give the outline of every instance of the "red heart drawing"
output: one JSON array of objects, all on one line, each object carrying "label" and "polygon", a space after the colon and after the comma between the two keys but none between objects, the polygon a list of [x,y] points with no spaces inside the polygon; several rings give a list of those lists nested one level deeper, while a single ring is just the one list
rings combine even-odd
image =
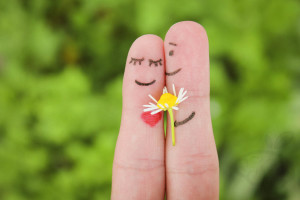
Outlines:
[{"label": "red heart drawing", "polygon": [[162,112],[157,113],[153,115],[151,115],[151,111],[147,112],[143,112],[141,115],[142,120],[146,123],[150,125],[152,127],[154,126],[161,120],[162,116]]}]

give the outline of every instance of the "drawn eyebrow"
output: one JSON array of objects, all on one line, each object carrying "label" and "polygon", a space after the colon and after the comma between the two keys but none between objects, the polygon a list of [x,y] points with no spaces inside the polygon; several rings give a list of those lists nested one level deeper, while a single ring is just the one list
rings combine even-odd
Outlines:
[{"label": "drawn eyebrow", "polygon": [[182,68],[180,68],[172,72],[166,72],[165,75],[170,76],[172,76],[176,74],[181,71]]},{"label": "drawn eyebrow", "polygon": [[178,45],[172,42],[169,42],[169,45],[177,46]]},{"label": "drawn eyebrow", "polygon": [[194,119],[195,114],[194,110],[187,118],[182,121],[177,122],[177,121],[174,122],[174,126],[177,127],[186,123],[192,119],[193,117]]},{"label": "drawn eyebrow", "polygon": [[129,64],[133,62],[133,65],[136,65],[136,62],[139,62],[139,65],[141,65],[141,62],[145,59],[143,58],[139,58],[141,59],[131,57],[131,59],[129,63]]},{"label": "drawn eyebrow", "polygon": [[153,84],[157,81],[155,80],[154,80],[148,83],[143,83],[136,80],[135,79],[136,84],[140,85],[141,86],[148,86]]},{"label": "drawn eyebrow", "polygon": [[162,65],[161,61],[162,63],[162,59],[160,59],[156,61],[155,61],[151,59],[149,59],[149,66],[152,66],[150,65],[155,64],[156,68],[157,67],[159,63],[160,67]]}]

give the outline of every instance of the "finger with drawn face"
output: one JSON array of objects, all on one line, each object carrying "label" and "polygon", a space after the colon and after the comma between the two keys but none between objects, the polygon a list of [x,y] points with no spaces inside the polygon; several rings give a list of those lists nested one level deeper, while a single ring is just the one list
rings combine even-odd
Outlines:
[{"label": "finger with drawn face", "polygon": [[176,85],[177,95],[180,88],[184,88],[187,92],[188,99],[181,103],[178,111],[174,111],[176,143],[173,147],[172,145],[170,121],[168,120],[166,151],[166,166],[167,188],[167,195],[168,199],[202,199],[210,199],[211,200],[218,199],[218,160],[211,122],[209,92],[209,60],[208,41],[206,33],[203,27],[194,22],[185,21],[187,22],[180,22],[172,26],[167,33],[164,43],[166,62],[166,83],[168,91],[172,91],[172,84]]},{"label": "finger with drawn face", "polygon": [[144,35],[137,39],[132,45],[129,51],[123,81],[123,106],[121,124],[120,130],[116,147],[113,168],[112,195],[111,199],[163,199],[165,190],[164,146],[163,117],[161,112],[151,116],[151,111],[147,112],[143,112],[143,105],[147,104],[152,101],[148,95],[151,94],[154,98],[158,99],[165,84],[165,78],[163,42],[162,39],[154,35]]}]

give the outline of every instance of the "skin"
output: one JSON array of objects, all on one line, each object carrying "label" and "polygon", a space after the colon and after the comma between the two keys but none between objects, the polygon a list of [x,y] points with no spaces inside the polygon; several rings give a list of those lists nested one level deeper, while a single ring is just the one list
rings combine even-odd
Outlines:
[{"label": "skin", "polygon": [[[164,199],[165,194],[169,200],[178,199],[214,200],[219,198],[219,164],[211,122],[209,92],[209,56],[207,35],[203,27],[195,22],[186,21],[174,24],[166,34],[165,41],[154,35],[145,35],[138,38],[132,45],[128,54],[123,83],[123,105],[121,126],[116,147],[113,167],[112,190],[111,199]],[[158,100],[165,84],[171,94],[173,82],[175,84],[177,95],[180,88],[184,87],[187,91],[189,98],[178,106],[179,110],[173,112],[175,120],[182,121],[195,112],[194,117],[186,123],[175,128],[176,146],[172,146],[170,119],[168,118],[167,136],[165,140],[162,119],[152,128],[141,119],[142,105],[154,102],[148,97],[148,93]],[[149,59],[158,60],[163,59],[163,65],[158,67],[149,67]],[[129,64],[131,57],[138,58],[145,58],[141,65],[135,65]],[[148,86],[141,86],[135,83],[135,80],[148,83],[155,79],[155,83]],[[164,73],[172,73],[180,68],[182,69],[170,77]],[[169,45],[170,42],[177,45]]]}]

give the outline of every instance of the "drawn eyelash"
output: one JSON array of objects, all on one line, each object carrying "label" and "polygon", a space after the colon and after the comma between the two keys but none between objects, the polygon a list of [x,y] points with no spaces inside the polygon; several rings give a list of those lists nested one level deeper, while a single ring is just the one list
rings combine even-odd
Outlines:
[{"label": "drawn eyelash", "polygon": [[162,59],[158,59],[160,60],[155,61],[151,59],[149,59],[149,65],[150,67],[153,63],[157,68],[158,64],[161,66],[162,65],[161,61],[162,63]]},{"label": "drawn eyelash", "polygon": [[140,59],[136,58],[132,58],[132,56],[130,61],[129,64],[133,62],[133,65],[136,65],[136,62],[138,62],[140,66],[141,64],[141,62],[145,59],[143,58]]}]

